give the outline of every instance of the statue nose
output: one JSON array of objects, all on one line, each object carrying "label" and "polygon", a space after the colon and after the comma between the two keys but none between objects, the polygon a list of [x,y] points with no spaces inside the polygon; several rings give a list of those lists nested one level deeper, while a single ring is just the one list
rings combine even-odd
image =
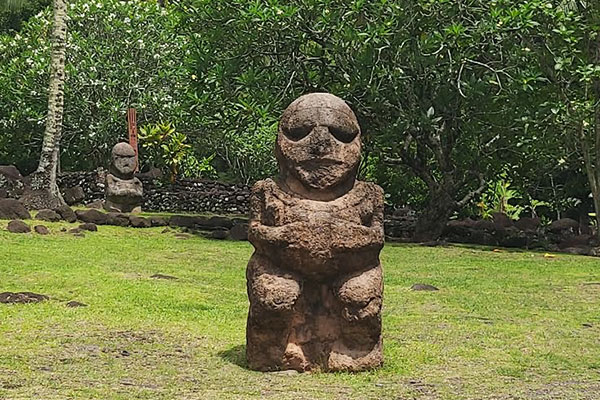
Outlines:
[{"label": "statue nose", "polygon": [[317,156],[326,154],[330,151],[331,143],[331,135],[327,127],[323,126],[316,126],[311,133],[310,148],[310,153]]}]

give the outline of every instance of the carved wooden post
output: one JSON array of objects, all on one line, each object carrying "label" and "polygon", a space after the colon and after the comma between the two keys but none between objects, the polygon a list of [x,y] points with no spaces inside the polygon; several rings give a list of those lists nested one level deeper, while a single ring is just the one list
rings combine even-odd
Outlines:
[{"label": "carved wooden post", "polygon": [[129,139],[129,143],[133,148],[135,152],[136,162],[136,172],[139,172],[139,163],[138,140],[136,119],[136,108],[129,108],[127,112],[128,130]]}]

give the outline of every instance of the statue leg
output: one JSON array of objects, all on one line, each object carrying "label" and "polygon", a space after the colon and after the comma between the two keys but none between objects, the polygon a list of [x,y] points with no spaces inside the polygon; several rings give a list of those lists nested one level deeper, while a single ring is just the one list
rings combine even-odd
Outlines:
[{"label": "statue leg", "polygon": [[289,344],[289,337],[292,331],[293,310],[301,292],[301,283],[298,277],[277,267],[267,258],[255,253],[250,260],[247,269],[247,287],[250,304],[247,325],[247,346],[246,351],[248,363],[251,369],[264,371],[284,369],[301,369],[296,364],[304,358],[300,350]]},{"label": "statue leg", "polygon": [[383,287],[383,280],[381,264],[364,271],[346,276],[339,280],[335,288],[336,296],[339,300],[341,314],[339,318],[341,327],[341,334],[338,340],[333,345],[328,364],[329,370],[341,370],[356,371],[375,368],[382,364],[381,315]]}]

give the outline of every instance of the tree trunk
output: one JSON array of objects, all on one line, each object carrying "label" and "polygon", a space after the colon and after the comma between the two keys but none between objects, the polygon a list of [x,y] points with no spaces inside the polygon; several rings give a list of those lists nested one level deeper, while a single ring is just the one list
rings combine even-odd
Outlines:
[{"label": "tree trunk", "polygon": [[419,216],[416,225],[415,235],[413,239],[417,242],[424,242],[437,240],[442,234],[446,224],[452,214],[456,208],[456,201],[446,192],[440,190],[430,194],[430,199],[427,206]]},{"label": "tree trunk", "polygon": [[65,204],[57,184],[57,170],[60,153],[59,147],[61,138],[64,102],[65,62],[67,31],[67,7],[66,0],[53,0],[54,9],[53,28],[51,40],[52,45],[51,62],[51,74],[49,86],[48,111],[46,125],[39,164],[37,169],[30,177],[31,188],[22,198],[23,203],[29,208],[37,209],[44,208],[53,208]]},{"label": "tree trunk", "polygon": [[[600,241],[600,103],[600,79],[596,78],[593,83],[594,117],[594,135],[591,142],[590,147],[593,147],[593,151],[588,151],[588,156],[585,158],[585,153],[586,149],[583,149],[584,153],[584,161],[586,165],[586,170],[591,188],[596,218],[596,238]],[[593,62],[596,66],[600,66],[600,33],[592,43],[591,53]],[[585,142],[585,138],[581,138],[585,147],[589,142]]]}]

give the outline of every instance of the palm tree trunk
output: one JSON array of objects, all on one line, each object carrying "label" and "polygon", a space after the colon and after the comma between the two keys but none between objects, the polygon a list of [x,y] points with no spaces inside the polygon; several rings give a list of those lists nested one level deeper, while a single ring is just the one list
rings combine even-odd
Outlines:
[{"label": "palm tree trunk", "polygon": [[67,7],[66,0],[53,0],[54,9],[53,28],[51,41],[52,45],[51,62],[51,74],[49,88],[48,111],[46,125],[39,164],[37,169],[31,176],[31,190],[21,199],[27,207],[36,209],[45,208],[52,208],[65,204],[57,185],[57,170],[60,151],[59,148],[62,131],[62,126],[64,103],[65,61],[67,30]]}]

